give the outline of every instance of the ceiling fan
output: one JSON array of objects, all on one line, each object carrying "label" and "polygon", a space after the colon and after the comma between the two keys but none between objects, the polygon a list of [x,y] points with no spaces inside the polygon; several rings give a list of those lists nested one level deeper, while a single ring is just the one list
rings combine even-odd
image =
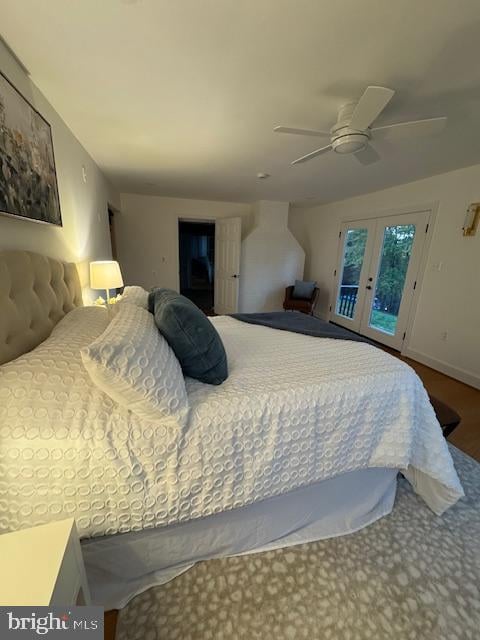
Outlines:
[{"label": "ceiling fan", "polygon": [[330,144],[315,150],[291,162],[294,165],[305,162],[331,150],[341,154],[354,154],[358,161],[364,164],[369,164],[381,158],[370,144],[372,138],[387,137],[393,140],[399,140],[408,136],[432,135],[441,132],[445,128],[447,117],[439,117],[399,123],[371,128],[372,124],[391,100],[395,91],[388,88],[377,86],[368,86],[359,100],[342,106],[338,113],[337,121],[329,132],[280,126],[274,128],[275,132],[316,137],[330,137]]}]

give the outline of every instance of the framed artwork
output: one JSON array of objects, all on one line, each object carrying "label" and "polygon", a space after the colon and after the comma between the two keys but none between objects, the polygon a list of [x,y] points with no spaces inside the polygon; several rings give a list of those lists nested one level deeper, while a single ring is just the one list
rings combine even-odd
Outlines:
[{"label": "framed artwork", "polygon": [[0,71],[0,213],[3,214],[56,225],[62,225],[51,129],[50,125],[16,89]]}]

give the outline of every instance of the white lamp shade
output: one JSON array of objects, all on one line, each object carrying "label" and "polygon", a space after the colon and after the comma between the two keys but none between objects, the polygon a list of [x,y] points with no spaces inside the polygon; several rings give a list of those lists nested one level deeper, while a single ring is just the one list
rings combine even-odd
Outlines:
[{"label": "white lamp shade", "polygon": [[122,276],[118,262],[114,261],[96,261],[90,263],[90,287],[93,289],[101,289],[105,290],[114,289],[123,286],[123,281]]}]

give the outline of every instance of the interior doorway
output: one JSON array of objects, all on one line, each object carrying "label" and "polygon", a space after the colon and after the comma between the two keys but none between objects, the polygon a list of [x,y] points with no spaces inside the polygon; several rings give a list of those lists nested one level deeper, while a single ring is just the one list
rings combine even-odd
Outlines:
[{"label": "interior doorway", "polygon": [[215,222],[209,222],[180,220],[178,229],[179,245],[179,271],[180,293],[188,298],[207,314],[212,314],[214,309],[215,252]]},{"label": "interior doorway", "polygon": [[113,208],[108,204],[108,214],[109,230],[111,246],[112,260],[118,260],[117,251],[116,235],[115,220],[115,212]]},{"label": "interior doorway", "polygon": [[413,304],[429,223],[430,211],[412,213],[345,223],[341,226],[338,263],[335,275],[335,302],[331,317],[334,322],[400,351],[401,350]]}]

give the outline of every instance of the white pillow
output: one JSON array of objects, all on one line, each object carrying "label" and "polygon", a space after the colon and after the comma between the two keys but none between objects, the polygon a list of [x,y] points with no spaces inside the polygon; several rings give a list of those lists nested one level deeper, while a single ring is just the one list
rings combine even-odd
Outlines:
[{"label": "white pillow", "polygon": [[188,401],[183,374],[180,365],[168,344],[156,327],[152,314],[140,307],[125,303],[119,306],[115,316],[102,334],[93,342],[81,350],[81,356],[85,367],[94,383],[115,401],[145,420],[154,421],[171,418],[182,425],[188,412]]},{"label": "white pillow", "polygon": [[145,289],[140,286],[126,286],[120,299],[117,304],[122,303],[129,303],[147,310],[148,307],[148,299],[149,293]]}]

